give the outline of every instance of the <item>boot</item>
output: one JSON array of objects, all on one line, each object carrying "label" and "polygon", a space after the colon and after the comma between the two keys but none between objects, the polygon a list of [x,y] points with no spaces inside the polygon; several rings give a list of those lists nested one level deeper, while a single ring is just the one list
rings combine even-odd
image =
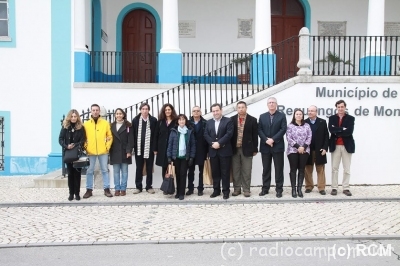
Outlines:
[{"label": "boot", "polygon": [[299,171],[298,177],[297,192],[299,197],[303,198],[302,188],[304,180],[304,171],[302,172]]},{"label": "boot", "polygon": [[80,193],[78,193],[76,195],[75,193],[75,198],[78,202],[81,198],[79,194]]},{"label": "boot", "polygon": [[92,191],[94,190],[91,189],[87,189],[86,193],[84,194],[83,198],[85,198],[85,199],[90,197],[93,196]]},{"label": "boot", "polygon": [[113,195],[111,193],[109,188],[105,189],[104,190],[104,195],[108,197],[113,197]]},{"label": "boot", "polygon": [[293,198],[297,198],[296,187],[296,173],[290,173],[289,176],[290,174],[290,179],[292,190],[292,196]]},{"label": "boot", "polygon": [[69,194],[68,200],[71,201],[74,199],[74,195],[73,194]]}]

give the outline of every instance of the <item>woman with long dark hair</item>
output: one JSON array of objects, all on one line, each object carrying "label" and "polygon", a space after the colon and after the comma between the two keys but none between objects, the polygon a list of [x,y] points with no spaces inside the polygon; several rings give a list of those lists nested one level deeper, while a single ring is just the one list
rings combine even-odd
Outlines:
[{"label": "woman with long dark hair", "polygon": [[[304,112],[300,109],[295,109],[291,123],[287,126],[286,136],[288,144],[287,150],[287,154],[290,166],[290,178],[292,190],[292,197],[295,198],[298,196],[302,198],[303,196],[302,191],[302,187],[304,179],[305,173],[305,166],[307,162],[308,157],[310,153],[310,145],[312,137],[312,132],[309,124],[305,123],[304,118]],[[296,173],[297,175],[297,194],[296,191]]]},{"label": "woman with long dark hair", "polygon": [[115,196],[125,196],[126,192],[128,177],[128,165],[132,163],[132,151],[134,143],[133,142],[132,125],[126,118],[126,113],[121,108],[117,108],[114,113],[115,121],[111,125],[111,130],[113,137],[113,142],[110,149],[110,164],[113,165],[113,172],[115,191]]},{"label": "woman with long dark hair", "polygon": [[177,115],[174,108],[171,104],[167,103],[162,106],[155,131],[154,142],[154,154],[157,155],[155,164],[162,167],[162,176],[164,176],[167,170],[168,162],[166,153],[167,151],[169,137],[171,129],[175,127],[177,122]]},{"label": "woman with long dark hair", "polygon": [[[63,154],[65,154],[65,151],[72,149],[79,145],[82,149],[86,138],[85,131],[81,120],[78,111],[72,108],[68,113],[63,122],[62,128],[60,132],[59,139],[59,143],[63,149]],[[81,169],[75,169],[73,166],[73,162],[69,162],[71,163],[66,163],[68,174],[68,179],[69,195],[68,200],[71,201],[74,199],[74,194],[76,200],[80,200],[81,173]]]},{"label": "woman with long dark hair", "polygon": [[177,188],[175,198],[184,199],[186,185],[187,173],[188,167],[192,166],[196,153],[196,146],[194,132],[187,118],[184,114],[179,114],[178,119],[178,125],[172,129],[169,138],[168,147],[167,151],[168,163],[172,163],[175,165],[176,183]]}]

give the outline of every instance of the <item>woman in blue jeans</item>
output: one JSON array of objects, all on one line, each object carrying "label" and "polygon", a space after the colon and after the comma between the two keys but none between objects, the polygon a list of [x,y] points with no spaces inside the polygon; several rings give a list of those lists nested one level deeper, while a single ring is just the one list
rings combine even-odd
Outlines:
[{"label": "woman in blue jeans", "polygon": [[128,175],[128,165],[133,163],[132,162],[133,135],[131,133],[132,130],[130,122],[126,120],[126,114],[121,108],[117,108],[114,115],[116,120],[111,124],[111,129],[113,137],[113,142],[110,149],[110,164],[113,165],[113,171],[115,190],[115,196],[126,196],[126,191]]}]

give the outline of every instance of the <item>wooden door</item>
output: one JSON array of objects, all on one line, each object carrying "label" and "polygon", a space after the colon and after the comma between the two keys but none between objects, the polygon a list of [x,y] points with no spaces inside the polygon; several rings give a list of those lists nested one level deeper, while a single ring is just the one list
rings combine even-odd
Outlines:
[{"label": "wooden door", "polygon": [[276,55],[277,62],[276,63],[276,83],[279,83],[292,77],[296,76],[297,70],[298,72],[297,64],[299,57],[299,45],[298,38],[286,40],[294,36],[298,36],[300,30],[304,25],[304,11],[298,0],[271,0],[271,41],[273,46],[273,50]]},{"label": "wooden door", "polygon": [[123,81],[125,82],[140,83],[152,83],[156,82],[156,24],[155,19],[152,14],[145,10],[139,9],[132,11],[126,15],[123,22],[122,37],[122,43]]}]

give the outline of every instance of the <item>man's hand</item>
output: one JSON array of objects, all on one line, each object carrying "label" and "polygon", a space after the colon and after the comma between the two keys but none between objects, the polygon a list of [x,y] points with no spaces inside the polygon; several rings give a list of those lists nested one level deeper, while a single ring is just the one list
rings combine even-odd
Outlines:
[{"label": "man's hand", "polygon": [[326,150],[322,149],[320,149],[322,157],[323,156],[326,154]]},{"label": "man's hand", "polygon": [[221,148],[220,147],[220,144],[217,142],[212,142],[212,148],[217,149]]},{"label": "man's hand", "polygon": [[257,152],[253,152],[253,156],[256,156],[257,154]]},{"label": "man's hand", "polygon": [[157,151],[154,151],[154,155],[157,155]]},{"label": "man's hand", "polygon": [[298,153],[303,154],[305,151],[304,147],[299,147],[298,149]]},{"label": "man's hand", "polygon": [[266,142],[266,144],[272,147],[274,142],[275,141],[271,138],[268,138]]},{"label": "man's hand", "polygon": [[131,157],[131,153],[127,153],[127,158]]}]

